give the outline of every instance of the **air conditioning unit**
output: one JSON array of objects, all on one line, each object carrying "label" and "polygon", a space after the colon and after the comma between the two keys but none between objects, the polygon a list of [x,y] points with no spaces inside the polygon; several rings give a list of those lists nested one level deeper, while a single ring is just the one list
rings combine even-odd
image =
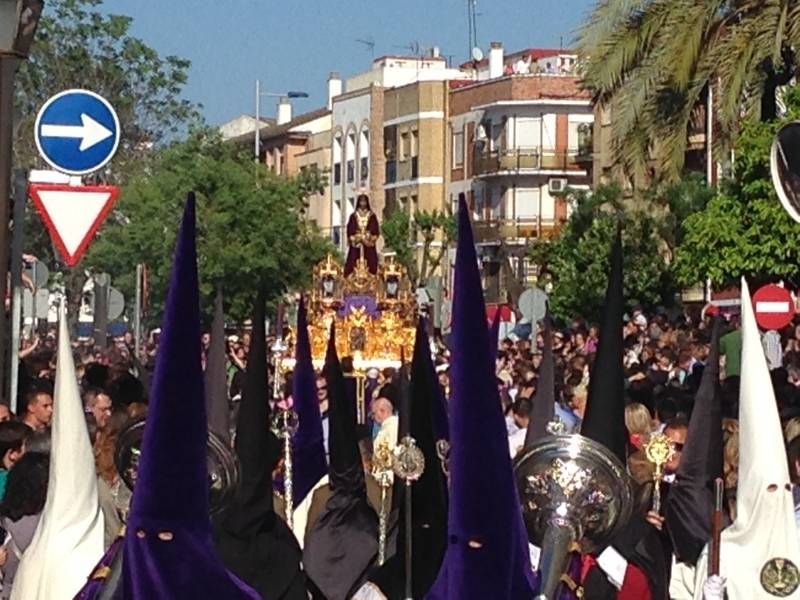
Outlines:
[{"label": "air conditioning unit", "polygon": [[568,180],[565,178],[550,178],[548,184],[550,194],[562,194],[565,192],[568,185]]}]

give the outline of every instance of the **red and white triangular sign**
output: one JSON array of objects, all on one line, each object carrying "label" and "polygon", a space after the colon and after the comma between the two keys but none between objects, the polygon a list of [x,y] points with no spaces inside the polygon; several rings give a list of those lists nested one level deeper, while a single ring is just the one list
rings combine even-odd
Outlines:
[{"label": "red and white triangular sign", "polygon": [[75,266],[85,252],[99,228],[113,207],[120,189],[114,186],[79,186],[44,184],[30,184],[29,193],[45,225],[50,233],[54,243],[68,266]]}]

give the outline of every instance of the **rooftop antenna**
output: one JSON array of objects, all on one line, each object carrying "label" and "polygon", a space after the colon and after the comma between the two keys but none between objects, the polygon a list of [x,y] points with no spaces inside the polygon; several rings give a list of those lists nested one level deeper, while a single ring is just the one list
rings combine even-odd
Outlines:
[{"label": "rooftop antenna", "polygon": [[374,52],[376,44],[374,40],[371,36],[369,38],[363,39],[356,39],[355,41],[365,46],[370,53],[372,58],[374,58]]},{"label": "rooftop antenna", "polygon": [[422,45],[419,41],[415,41],[405,45],[395,45],[392,47],[410,51],[411,56],[421,56],[422,52]]},{"label": "rooftop antenna", "polygon": [[477,36],[477,0],[467,0],[468,26],[468,56],[472,57],[474,49],[478,47]]}]

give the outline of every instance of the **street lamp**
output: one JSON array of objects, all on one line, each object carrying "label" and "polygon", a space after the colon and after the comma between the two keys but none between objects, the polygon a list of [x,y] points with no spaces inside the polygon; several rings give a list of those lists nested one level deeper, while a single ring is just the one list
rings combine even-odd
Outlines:
[{"label": "street lamp", "polygon": [[261,127],[260,116],[260,104],[261,98],[265,96],[270,97],[275,97],[292,99],[299,98],[308,98],[309,94],[302,91],[291,91],[282,93],[278,93],[261,91],[260,84],[260,80],[256,80],[256,90],[255,95],[256,99],[255,116],[255,133],[254,150],[256,163],[258,162],[260,153],[260,131]]}]

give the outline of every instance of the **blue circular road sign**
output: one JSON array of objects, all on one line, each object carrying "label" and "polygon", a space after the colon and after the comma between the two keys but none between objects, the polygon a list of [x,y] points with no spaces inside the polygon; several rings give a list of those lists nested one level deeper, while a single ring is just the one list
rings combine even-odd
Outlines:
[{"label": "blue circular road sign", "polygon": [[74,89],[61,92],[48,99],[38,113],[35,124],[35,139],[39,152],[45,161],[56,170],[73,175],[83,175],[98,170],[110,161],[117,149],[120,137],[120,128],[118,116],[108,101],[96,93],[80,89]]}]

